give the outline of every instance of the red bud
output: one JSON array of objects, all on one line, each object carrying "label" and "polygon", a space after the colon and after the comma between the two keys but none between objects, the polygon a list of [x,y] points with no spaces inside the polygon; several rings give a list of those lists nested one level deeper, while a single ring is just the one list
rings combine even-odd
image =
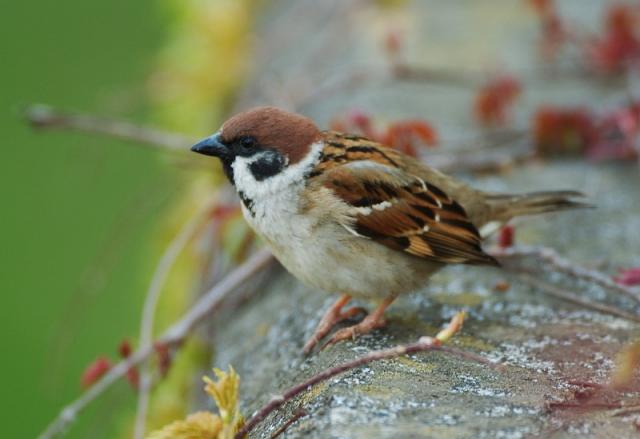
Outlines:
[{"label": "red bud", "polygon": [[82,375],[81,380],[81,386],[86,389],[97,382],[111,367],[111,363],[109,359],[103,356],[94,360],[85,370]]},{"label": "red bud", "polygon": [[154,344],[154,349],[157,355],[158,359],[158,365],[160,372],[161,376],[165,376],[168,372],[171,365],[171,358],[169,346],[165,344],[159,343]]},{"label": "red bud", "polygon": [[513,246],[514,240],[515,230],[513,226],[509,225],[505,225],[500,229],[498,237],[498,245],[502,248],[507,248]]},{"label": "red bud", "polygon": [[620,271],[619,275],[614,278],[615,282],[621,285],[626,286],[633,286],[640,285],[640,267],[635,268],[627,269]]},{"label": "red bud", "polygon": [[129,357],[132,351],[132,348],[130,342],[126,339],[124,339],[120,344],[118,348],[118,351],[121,358],[125,358]]}]

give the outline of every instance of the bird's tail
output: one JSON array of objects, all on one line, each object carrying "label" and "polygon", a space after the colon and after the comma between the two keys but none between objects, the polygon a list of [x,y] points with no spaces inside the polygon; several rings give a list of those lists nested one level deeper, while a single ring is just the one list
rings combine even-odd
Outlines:
[{"label": "bird's tail", "polygon": [[505,222],[516,216],[531,215],[563,210],[583,208],[592,208],[596,206],[575,199],[586,197],[581,192],[573,191],[541,191],[522,194],[486,194],[486,200],[490,207],[491,216],[493,221]]}]

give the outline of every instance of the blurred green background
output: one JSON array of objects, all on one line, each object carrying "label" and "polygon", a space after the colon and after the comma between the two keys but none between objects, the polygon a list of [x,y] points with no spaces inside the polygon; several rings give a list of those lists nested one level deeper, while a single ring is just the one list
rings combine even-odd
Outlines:
[{"label": "blurred green background", "polygon": [[[149,113],[145,83],[165,37],[166,25],[160,4],[151,0],[95,2],[68,0],[61,2],[5,2],[0,18],[1,58],[0,129],[2,133],[0,188],[3,205],[0,217],[0,276],[3,299],[1,310],[3,359],[0,372],[2,400],[2,437],[21,438],[34,437],[66,403],[80,394],[79,379],[84,369],[100,352],[117,359],[117,346],[122,339],[137,334],[141,304],[157,251],[151,252],[151,237],[177,188],[155,152],[101,137],[63,132],[35,133],[20,119],[20,110],[26,103],[43,102],[68,109],[145,121]],[[83,416],[68,437],[111,437],[123,426],[103,421],[119,418],[113,414],[128,410],[135,402],[126,383],[121,383]]]}]

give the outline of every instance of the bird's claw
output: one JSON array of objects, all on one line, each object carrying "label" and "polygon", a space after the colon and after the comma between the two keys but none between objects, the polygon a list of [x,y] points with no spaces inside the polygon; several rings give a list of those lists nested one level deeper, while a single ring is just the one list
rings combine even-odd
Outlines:
[{"label": "bird's claw", "polygon": [[303,350],[304,354],[309,354],[319,342],[321,340],[332,330],[335,325],[345,320],[361,314],[367,315],[367,310],[361,307],[351,307],[343,312],[332,308],[324,315],[311,338],[305,343]]},{"label": "bird's claw", "polygon": [[375,319],[369,314],[363,321],[355,325],[341,329],[334,333],[332,337],[322,345],[321,350],[323,350],[332,345],[344,340],[355,340],[360,335],[366,334],[377,328],[383,327],[387,322],[383,319]]}]

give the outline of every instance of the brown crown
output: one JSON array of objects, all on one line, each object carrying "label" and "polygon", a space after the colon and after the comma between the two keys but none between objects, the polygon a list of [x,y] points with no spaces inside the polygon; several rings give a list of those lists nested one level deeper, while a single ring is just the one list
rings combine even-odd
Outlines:
[{"label": "brown crown", "polygon": [[260,146],[272,148],[278,150],[287,156],[292,164],[302,159],[307,153],[311,144],[320,137],[320,131],[312,120],[303,116],[285,111],[275,107],[257,107],[250,110],[237,114],[224,123],[222,129],[222,139],[225,143],[232,142],[242,136],[253,136]]}]

